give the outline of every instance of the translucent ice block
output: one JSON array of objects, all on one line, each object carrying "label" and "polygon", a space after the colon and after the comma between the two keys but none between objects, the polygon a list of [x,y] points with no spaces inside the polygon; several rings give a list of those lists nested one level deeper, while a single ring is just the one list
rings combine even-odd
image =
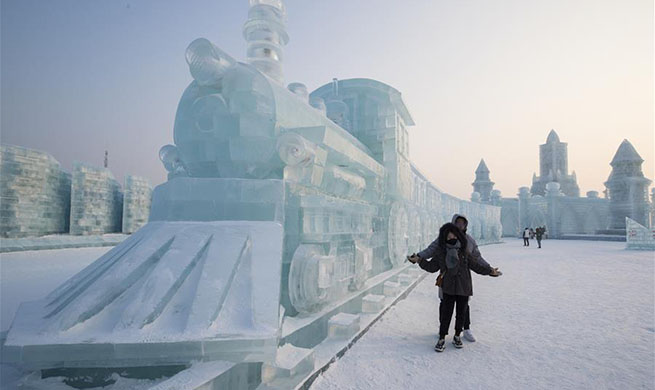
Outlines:
[{"label": "translucent ice block", "polygon": [[285,344],[277,350],[275,361],[272,363],[265,363],[262,367],[262,382],[267,383],[277,378],[285,378],[292,377],[300,373],[304,373],[310,371],[314,368],[314,351],[311,349],[296,347],[290,344]]},{"label": "translucent ice block", "polygon": [[380,312],[384,308],[385,302],[386,297],[384,295],[380,295],[368,294],[362,300],[362,313],[375,313]]},{"label": "translucent ice block", "polygon": [[359,315],[344,313],[339,313],[328,320],[328,337],[333,338],[349,338],[355,335],[360,330],[360,317]]},{"label": "translucent ice block", "polygon": [[392,297],[398,296],[401,292],[402,287],[401,287],[400,283],[388,281],[384,283],[383,288],[383,292],[385,296]]}]

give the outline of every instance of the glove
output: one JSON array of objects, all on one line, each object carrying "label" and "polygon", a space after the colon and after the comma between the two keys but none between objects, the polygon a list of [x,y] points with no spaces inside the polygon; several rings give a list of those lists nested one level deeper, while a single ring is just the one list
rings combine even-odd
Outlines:
[{"label": "glove", "polygon": [[421,259],[418,255],[414,253],[413,255],[407,256],[407,260],[412,263],[415,264],[421,260]]},{"label": "glove", "polygon": [[502,275],[502,272],[497,268],[492,268],[492,270],[490,274],[489,275],[493,277],[497,277]]}]

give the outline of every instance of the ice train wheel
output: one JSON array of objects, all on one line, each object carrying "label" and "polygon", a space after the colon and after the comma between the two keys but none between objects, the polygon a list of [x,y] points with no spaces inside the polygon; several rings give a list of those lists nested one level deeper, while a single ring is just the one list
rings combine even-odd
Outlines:
[{"label": "ice train wheel", "polygon": [[288,282],[289,296],[291,303],[295,309],[302,313],[308,313],[316,311],[328,300],[328,289],[321,288],[319,277],[319,259],[324,256],[321,247],[316,245],[300,245],[296,250],[293,256],[290,267]]},{"label": "ice train wheel", "polygon": [[388,248],[389,256],[392,266],[397,266],[403,263],[408,254],[409,240],[408,230],[409,224],[407,208],[400,202],[395,202],[392,206],[389,213],[388,228]]}]

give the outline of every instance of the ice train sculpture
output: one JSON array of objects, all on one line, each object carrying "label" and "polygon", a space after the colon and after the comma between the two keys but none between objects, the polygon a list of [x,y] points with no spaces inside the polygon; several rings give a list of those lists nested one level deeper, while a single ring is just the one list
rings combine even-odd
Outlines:
[{"label": "ice train sculpture", "polygon": [[415,124],[397,89],[371,79],[334,80],[309,94],[305,86],[295,82],[284,88],[281,63],[286,40],[285,11],[280,1],[252,1],[244,32],[248,45],[248,63],[239,62],[205,39],[196,39],[187,48],[186,57],[193,80],[182,95],[175,118],[174,144],[162,148],[159,155],[168,173],[168,181],[154,190],[149,223],[43,299],[21,305],[8,334],[3,352],[8,359],[37,369],[190,365],[193,360],[274,364],[278,348],[284,344],[310,350],[327,337],[327,319],[339,311],[362,311],[362,294],[377,285],[404,266],[405,256],[430,242],[442,224],[456,212],[469,216],[471,233],[482,243],[500,241],[500,208],[461,200],[440,191],[410,162],[408,127]]}]

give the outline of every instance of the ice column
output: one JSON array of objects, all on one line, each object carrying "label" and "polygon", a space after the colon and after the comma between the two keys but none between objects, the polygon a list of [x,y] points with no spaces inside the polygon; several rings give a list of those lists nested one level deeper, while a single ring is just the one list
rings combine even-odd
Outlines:
[{"label": "ice column", "polygon": [[289,38],[286,29],[286,10],[282,0],[250,0],[250,7],[248,15],[248,19],[243,28],[243,34],[248,44],[247,51],[247,59],[249,63],[265,74],[278,82],[282,83],[284,78],[282,69],[283,53],[283,46],[287,43]]},{"label": "ice column", "polygon": [[75,163],[73,169],[71,191],[71,203],[70,234],[79,235],[99,234],[122,231],[122,195],[119,184],[114,178],[110,171],[106,169],[94,167],[80,163]]},{"label": "ice column", "polygon": [[11,145],[1,145],[0,153],[0,236],[7,237],[21,237],[68,232],[70,205],[70,175],[62,170],[59,163],[50,155],[44,152]]},{"label": "ice column", "polygon": [[125,180],[123,204],[122,229],[123,233],[133,233],[148,222],[151,202],[152,188],[148,180],[144,178],[130,175],[126,175]]}]

